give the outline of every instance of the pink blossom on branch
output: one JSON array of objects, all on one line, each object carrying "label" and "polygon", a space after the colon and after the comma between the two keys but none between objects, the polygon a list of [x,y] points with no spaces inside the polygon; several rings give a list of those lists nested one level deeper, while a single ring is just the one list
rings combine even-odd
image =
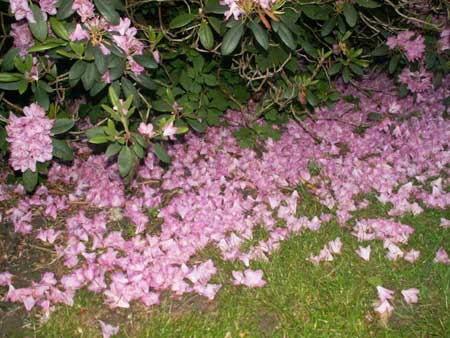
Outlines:
[{"label": "pink blossom on branch", "polygon": [[45,116],[45,112],[43,108],[36,104],[31,104],[30,106],[22,108],[25,116],[21,117],[17,117],[12,113],[10,113],[9,123],[6,127],[7,135],[7,140],[10,144],[10,163],[14,170],[19,170],[23,172],[27,170],[36,171],[36,162],[45,162],[52,159],[52,154],[53,148],[50,135],[53,122]]}]

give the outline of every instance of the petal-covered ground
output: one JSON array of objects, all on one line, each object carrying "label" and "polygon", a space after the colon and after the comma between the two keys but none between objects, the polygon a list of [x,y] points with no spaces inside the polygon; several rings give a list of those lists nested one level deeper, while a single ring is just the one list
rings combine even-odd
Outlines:
[{"label": "petal-covered ground", "polygon": [[[85,143],[76,145],[80,155],[70,167],[53,163],[47,185],[39,188],[33,196],[26,196],[20,186],[2,184],[0,188],[0,200],[4,201],[3,220],[12,222],[14,231],[38,242],[40,247],[55,253],[65,268],[58,271],[48,271],[29,285],[17,284],[21,274],[2,263],[0,278],[0,291],[5,301],[21,303],[29,311],[36,307],[46,320],[56,304],[73,305],[78,290],[98,294],[109,308],[129,308],[138,303],[151,308],[169,295],[198,294],[212,301],[225,285],[254,288],[269,287],[259,262],[268,261],[289,237],[317,233],[326,223],[335,222],[358,242],[351,254],[367,264],[371,262],[371,243],[383,242],[385,260],[415,265],[421,257],[421,251],[407,243],[415,228],[400,221],[401,215],[417,216],[430,209],[447,210],[450,204],[450,122],[442,102],[449,94],[448,82],[440,89],[401,99],[396,96],[393,84],[382,75],[360,82],[357,87],[341,87],[343,99],[332,108],[317,109],[315,116],[300,125],[292,121],[285,126],[280,141],[268,140],[256,151],[240,148],[231,133],[243,122],[240,112],[227,112],[226,127],[209,128],[204,135],[190,134],[170,147],[169,152],[173,160],[169,168],[163,169],[150,151],[136,178],[128,188],[121,180],[116,166],[101,155],[83,156],[90,151]],[[391,290],[373,280],[373,304],[367,307],[367,316],[378,315],[385,324],[395,309],[392,304],[393,293],[412,306],[420,300],[419,285],[407,285],[401,290]],[[344,244],[340,237],[336,237],[298,258],[312,265],[328,264],[342,254]],[[299,185],[322,204],[318,211],[302,212],[303,197]],[[448,240],[444,240],[429,263],[448,265]],[[387,212],[383,218],[364,217],[364,211],[372,201],[384,205]],[[239,267],[218,279],[217,260],[234,262]],[[116,334],[116,327],[101,320],[103,334]],[[218,253],[214,260],[201,254],[209,250]],[[441,218],[441,228],[449,228],[448,216]],[[44,220],[41,226],[34,225],[36,216]]]}]

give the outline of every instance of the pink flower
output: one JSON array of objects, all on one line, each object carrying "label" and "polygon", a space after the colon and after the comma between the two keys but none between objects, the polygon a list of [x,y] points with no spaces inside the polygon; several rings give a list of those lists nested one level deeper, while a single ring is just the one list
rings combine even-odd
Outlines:
[{"label": "pink flower", "polygon": [[440,221],[440,226],[445,229],[450,228],[450,220],[449,220],[445,218],[441,218]]},{"label": "pink flower", "polygon": [[128,60],[130,67],[131,70],[135,76],[139,76],[143,71],[144,73],[144,67],[137,63],[132,57],[128,57]]},{"label": "pink flower", "polygon": [[246,269],[244,272],[238,271],[232,271],[232,274],[234,278],[234,280],[233,284],[236,285],[244,285],[248,287],[255,288],[264,286],[267,283],[262,279],[263,275],[263,271],[262,270],[258,270],[254,271],[250,269]]},{"label": "pink flower", "polygon": [[444,30],[443,30],[440,35],[440,39],[438,43],[439,45],[439,50],[441,51],[445,51],[450,49],[450,29],[448,28]]},{"label": "pink flower", "polygon": [[154,50],[152,53],[154,59],[157,64],[158,64],[162,61],[161,60],[160,54],[158,50]]},{"label": "pink flower", "polygon": [[173,134],[174,136],[177,132],[177,128],[173,126],[174,121],[170,121],[170,123],[166,125],[162,128],[163,130],[163,135],[169,137],[170,139],[174,139]]},{"label": "pink flower", "polygon": [[100,324],[103,336],[103,338],[109,338],[112,336],[117,334],[120,326],[117,326],[115,327],[109,324],[107,324],[100,320],[97,321],[100,323]]},{"label": "pink flower", "polygon": [[341,241],[340,237],[337,237],[334,241],[330,241],[328,244],[328,246],[332,254],[341,254],[342,245],[342,241]]},{"label": "pink flower", "polygon": [[12,285],[12,279],[13,275],[9,272],[4,272],[0,273],[0,286],[7,286]]},{"label": "pink flower", "polygon": [[74,0],[72,7],[73,10],[77,11],[77,14],[81,17],[81,21],[84,22],[88,19],[93,17],[94,15],[94,5],[88,0]]},{"label": "pink flower", "polygon": [[434,260],[435,263],[439,263],[450,264],[450,260],[447,253],[444,249],[443,247],[440,247],[436,253]]},{"label": "pink flower", "polygon": [[371,249],[370,245],[366,247],[365,248],[360,246],[359,247],[356,251],[356,252],[363,260],[368,261],[370,260]]},{"label": "pink flower", "polygon": [[45,112],[38,104],[31,104],[30,106],[22,108],[25,116],[21,117],[16,117],[12,112],[10,115],[9,124],[5,127],[8,135],[7,140],[10,144],[10,163],[14,170],[19,170],[23,172],[27,170],[36,171],[36,163],[51,160],[53,148],[50,135],[53,122],[45,116]]},{"label": "pink flower", "polygon": [[44,11],[50,15],[55,15],[57,12],[55,5],[56,7],[56,0],[39,0],[39,4],[43,13]]},{"label": "pink flower", "polygon": [[432,84],[431,79],[431,74],[422,67],[419,71],[412,72],[408,67],[405,67],[402,72],[399,76],[399,82],[405,84],[411,92],[416,93],[422,92],[427,90],[431,88]]},{"label": "pink flower", "polygon": [[61,232],[62,231],[56,231],[52,228],[46,230],[40,229],[36,238],[39,239],[44,242],[49,242],[47,243],[53,244]]},{"label": "pink flower", "polygon": [[381,301],[378,306],[377,306],[373,309],[381,315],[390,315],[394,308],[387,300],[383,300],[385,301]]},{"label": "pink flower", "polygon": [[412,39],[417,33],[410,31],[405,31],[400,33],[397,37],[388,37],[387,44],[390,49],[394,49],[395,47],[399,47],[405,52],[407,60],[411,62],[420,59],[424,55],[425,47],[424,38],[419,34],[413,39]]},{"label": "pink flower", "polygon": [[27,23],[25,22],[21,24],[17,23],[11,24],[11,28],[10,35],[14,38],[13,45],[14,47],[19,49],[22,57],[26,56],[28,53],[28,49],[34,45],[34,40],[31,32]]},{"label": "pink flower", "polygon": [[405,254],[404,259],[409,262],[412,263],[416,261],[419,257],[420,255],[420,251],[418,250],[411,249],[410,251]]},{"label": "pink flower", "polygon": [[138,132],[144,136],[151,138],[156,134],[153,129],[154,129],[152,123],[146,124],[143,122],[141,122],[138,128]]},{"label": "pink flower", "polygon": [[237,20],[238,20],[241,15],[244,14],[243,10],[239,7],[238,2],[237,0],[221,0],[219,4],[227,6],[230,8],[224,13],[225,17],[225,20],[228,20],[232,15],[236,21]]},{"label": "pink flower", "polygon": [[415,288],[409,288],[411,289],[402,290],[401,293],[403,296],[407,304],[417,303],[418,302],[418,298],[419,290]]},{"label": "pink flower", "polygon": [[102,81],[108,84],[111,83],[110,76],[110,75],[109,71],[106,71],[102,76]]},{"label": "pink flower", "polygon": [[387,300],[391,300],[393,297],[394,291],[387,289],[381,286],[377,286],[376,289],[377,287],[378,296],[381,302],[383,302]]},{"label": "pink flower", "polygon": [[28,4],[28,0],[11,0],[10,3],[11,7],[11,11],[14,15],[16,20],[19,21],[25,18],[31,23],[35,23],[35,20],[32,12]]},{"label": "pink flower", "polygon": [[76,41],[81,41],[89,38],[89,33],[84,30],[81,26],[80,24],[77,24],[75,29],[70,35],[71,40]]}]

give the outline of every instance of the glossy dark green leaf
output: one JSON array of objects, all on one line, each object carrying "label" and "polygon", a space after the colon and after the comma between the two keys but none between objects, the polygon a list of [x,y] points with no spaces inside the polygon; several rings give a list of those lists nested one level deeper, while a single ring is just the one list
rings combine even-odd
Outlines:
[{"label": "glossy dark green leaf", "polygon": [[55,119],[54,124],[51,130],[52,135],[57,135],[62,134],[70,130],[74,125],[75,121],[71,119],[63,118],[59,118],[61,119]]},{"label": "glossy dark green leaf", "polygon": [[92,87],[95,81],[98,76],[98,72],[97,72],[95,64],[91,62],[87,64],[86,69],[81,78],[85,90],[90,90]]},{"label": "glossy dark green leaf", "polygon": [[68,41],[70,40],[70,36],[66,28],[64,23],[58,20],[54,17],[50,17],[49,21],[53,32],[59,37],[64,40]]},{"label": "glossy dark green leaf", "polygon": [[383,45],[374,49],[371,53],[371,55],[376,57],[383,56],[387,55],[389,51],[389,49],[387,45]]},{"label": "glossy dark green leaf", "polygon": [[14,82],[23,79],[23,75],[19,73],[0,73],[0,82]]},{"label": "glossy dark green leaf", "polygon": [[72,66],[69,71],[69,80],[79,80],[86,70],[87,64],[86,62],[79,60],[80,61],[76,61]]},{"label": "glossy dark green leaf", "polygon": [[151,54],[149,53],[145,53],[141,55],[134,56],[134,59],[137,63],[146,68],[153,69],[159,68],[158,67],[158,65]]},{"label": "glossy dark green leaf", "polygon": [[94,0],[94,3],[97,9],[108,22],[114,25],[118,25],[120,20],[120,17],[114,6],[109,2],[111,1],[103,0]]},{"label": "glossy dark green leaf", "polygon": [[361,6],[363,7],[370,8],[376,8],[381,6],[380,4],[373,0],[356,0],[356,3]]},{"label": "glossy dark green leaf", "polygon": [[35,92],[35,98],[37,102],[44,110],[48,110],[50,105],[50,101],[48,93],[42,88],[39,86],[37,86]]},{"label": "glossy dark green leaf", "polygon": [[19,49],[17,48],[10,48],[7,53],[3,55],[3,57],[1,65],[1,70],[4,72],[10,71],[14,69],[14,60],[19,54]]},{"label": "glossy dark green leaf", "polygon": [[105,154],[107,157],[111,157],[119,153],[122,147],[119,143],[110,143],[105,152]]},{"label": "glossy dark green leaf", "polygon": [[295,50],[297,45],[291,32],[282,22],[279,27],[279,29],[277,33],[285,45],[291,49],[291,50]]},{"label": "glossy dark green leaf", "polygon": [[353,5],[349,3],[345,3],[343,9],[344,16],[346,20],[346,21],[350,27],[354,27],[356,24],[358,17],[358,13]]},{"label": "glossy dark green leaf", "polygon": [[336,17],[335,19],[334,17],[327,21],[326,21],[322,27],[321,32],[321,36],[323,37],[327,36],[332,32],[336,25]]},{"label": "glossy dark green leaf", "polygon": [[166,163],[170,163],[171,161],[170,157],[169,156],[164,148],[161,144],[157,143],[153,143],[152,146],[153,150],[156,155],[162,162]]},{"label": "glossy dark green leaf", "polygon": [[40,41],[44,41],[47,38],[48,30],[47,22],[43,19],[42,13],[40,9],[37,5],[33,4],[30,7],[34,17],[35,23],[33,23],[29,22],[29,26],[32,33],[35,38]]},{"label": "glossy dark green leaf", "polygon": [[53,152],[53,156],[64,161],[69,161],[73,160],[73,150],[68,146],[66,142],[58,139],[52,138]]},{"label": "glossy dark green leaf", "polygon": [[197,120],[193,119],[188,119],[186,120],[190,127],[196,131],[202,133],[206,130],[206,124]]},{"label": "glossy dark green leaf", "polygon": [[133,165],[133,159],[131,151],[129,147],[127,146],[123,146],[119,153],[118,160],[119,172],[122,177],[126,177],[131,170]]},{"label": "glossy dark green leaf", "polygon": [[212,30],[207,21],[205,21],[201,23],[201,24],[198,32],[200,41],[203,47],[208,50],[212,49],[214,46],[214,38]]},{"label": "glossy dark green leaf", "polygon": [[76,10],[72,9],[73,4],[73,0],[61,0],[60,2],[59,0],[59,5],[56,17],[59,20],[63,20],[67,18],[72,15],[75,11]]},{"label": "glossy dark green leaf", "polygon": [[228,55],[230,54],[235,50],[239,43],[243,35],[245,30],[244,26],[242,22],[240,22],[226,32],[222,42],[221,51],[223,55]]},{"label": "glossy dark green leaf", "polygon": [[22,177],[22,181],[25,188],[27,192],[32,192],[35,188],[38,182],[38,175],[37,171],[33,172],[29,169],[28,169],[23,173]]},{"label": "glossy dark green leaf", "polygon": [[394,55],[390,60],[388,67],[388,70],[390,74],[393,74],[396,70],[398,66],[399,62],[401,58],[400,55]]},{"label": "glossy dark green leaf", "polygon": [[175,29],[183,27],[187,25],[193,21],[198,15],[197,15],[190,13],[184,13],[177,16],[173,19],[170,21],[169,26],[171,29]]},{"label": "glossy dark green leaf", "polygon": [[269,40],[267,32],[260,24],[254,21],[253,21],[248,24],[248,25],[254,36],[259,45],[266,50],[268,49],[269,45]]}]

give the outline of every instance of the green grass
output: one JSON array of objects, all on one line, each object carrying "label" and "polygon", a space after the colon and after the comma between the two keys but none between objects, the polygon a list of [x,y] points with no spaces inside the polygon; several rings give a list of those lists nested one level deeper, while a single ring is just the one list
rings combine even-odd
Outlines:
[{"label": "green grass", "polygon": [[[163,295],[161,305],[146,309],[135,303],[131,309],[110,310],[102,302],[102,298],[84,291],[78,293],[74,307],[59,306],[49,321],[40,328],[28,331],[28,336],[45,337],[101,337],[98,320],[121,325],[118,337],[337,337],[448,337],[450,333],[450,266],[432,263],[435,253],[441,245],[449,251],[450,230],[438,227],[440,217],[450,218],[450,211],[426,210],[423,214],[416,216],[407,215],[398,220],[414,227],[415,231],[405,248],[421,249],[421,255],[417,263],[411,264],[401,260],[394,262],[387,260],[381,241],[371,241],[372,253],[370,262],[364,262],[353,251],[360,245],[347,228],[342,228],[333,222],[325,223],[318,233],[309,231],[285,241],[267,263],[253,262],[251,268],[263,268],[267,285],[259,290],[232,286],[231,270],[244,268],[241,264],[220,261],[217,250],[205,250],[200,256],[212,258],[219,270],[212,282],[224,283],[215,300],[210,302],[198,295],[188,295],[176,300],[168,294]],[[377,300],[376,284],[395,290],[394,312],[386,328],[379,324],[373,311],[373,302]],[[312,254],[318,254],[323,245],[340,235],[344,244],[343,253],[332,262],[325,262],[316,267],[305,259]],[[313,199],[303,192],[298,214],[319,214],[323,210]],[[388,208],[379,203],[373,202],[370,207],[357,213],[358,218],[385,217]],[[415,287],[420,290],[419,303],[409,306],[403,302],[400,290]],[[366,315],[369,311],[374,318],[372,322],[367,322]],[[26,332],[17,332],[16,337],[23,337]]]}]

